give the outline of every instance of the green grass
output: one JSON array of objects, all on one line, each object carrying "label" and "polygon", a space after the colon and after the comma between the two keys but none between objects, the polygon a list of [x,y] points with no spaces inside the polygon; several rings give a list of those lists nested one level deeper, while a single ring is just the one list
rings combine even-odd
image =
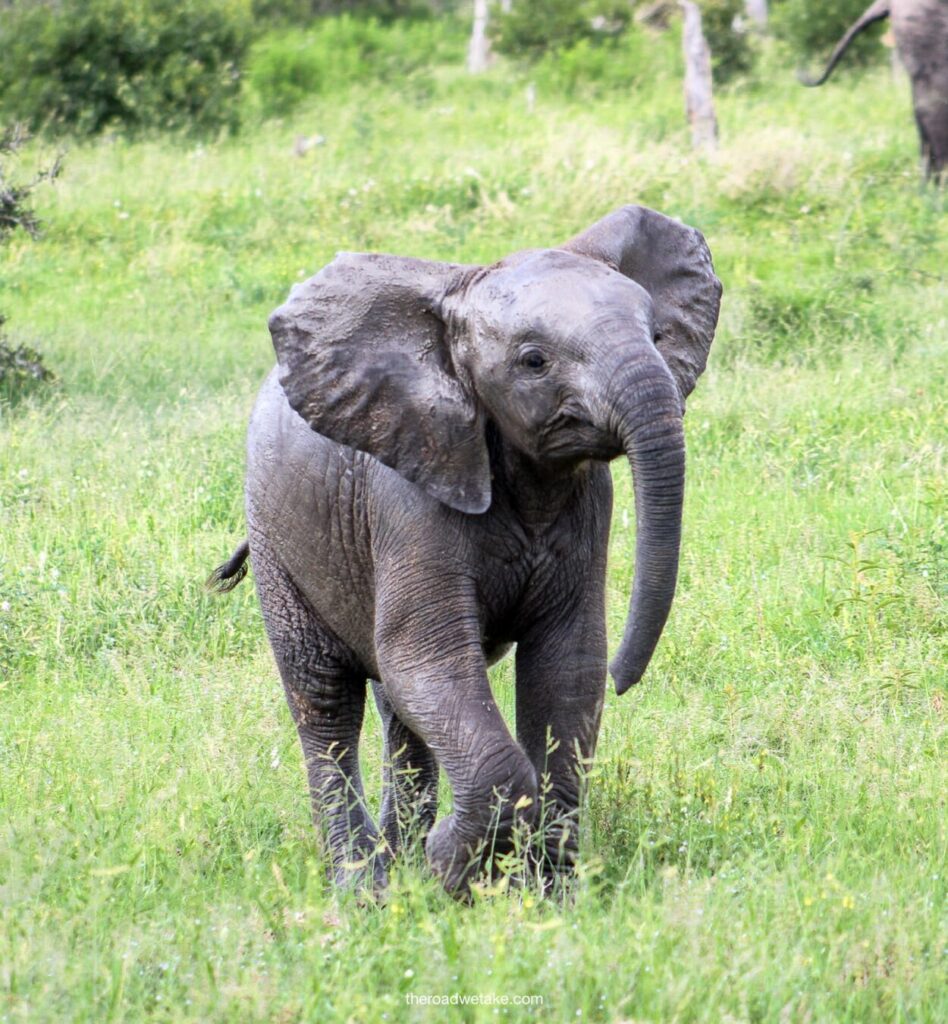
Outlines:
[{"label": "green grass", "polygon": [[[43,352],[62,382],[52,397],[3,411],[0,439],[0,1021],[524,1020],[524,1006],[441,1009],[406,1005],[406,994],[542,995],[536,1019],[612,1021],[936,1021],[946,1019],[945,492],[948,223],[944,198],[919,187],[908,97],[883,70],[806,92],[783,70],[767,85],[737,85],[719,100],[723,146],[708,159],[689,153],[675,79],[593,100],[541,93],[528,114],[521,80],[501,69],[481,80],[434,68],[423,93],[361,87],[303,105],[290,117],[211,146],[105,140],[71,149],[61,183],[40,197],[47,238],[6,247],[0,269],[9,333]],[[644,202],[703,229],[727,291],[710,367],[688,405],[689,483],[681,580],[672,619],[644,684],[620,700],[610,694],[590,790],[581,875],[569,901],[487,892],[471,908],[453,904],[417,862],[398,868],[385,906],[365,905],[327,889],[311,826],[301,759],[250,585],[215,601],[200,583],[241,537],[242,438],[255,387],[273,360],[264,319],[291,286],[345,248],[487,262],[519,247],[557,243],[623,202]],[[610,639],[617,642],[626,605],[635,530],[627,472],[618,465],[609,595]],[[367,777],[377,780],[381,750],[373,713],[363,747]],[[493,674],[500,703],[512,707],[511,666]],[[296,158],[294,138],[320,133],[326,143]]]}]

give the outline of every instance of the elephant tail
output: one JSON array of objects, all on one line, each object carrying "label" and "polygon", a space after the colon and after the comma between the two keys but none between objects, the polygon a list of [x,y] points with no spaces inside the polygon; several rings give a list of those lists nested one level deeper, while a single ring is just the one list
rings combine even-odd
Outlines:
[{"label": "elephant tail", "polygon": [[802,72],[798,72],[798,77],[801,83],[809,87],[820,86],[827,80],[855,37],[868,26],[889,16],[891,5],[891,0],[876,0],[847,31],[837,44],[822,75],[815,79]]},{"label": "elephant tail", "polygon": [[245,563],[249,555],[249,542],[245,539],[238,547],[229,560],[214,569],[205,582],[205,589],[217,593],[226,593],[230,591],[240,583],[247,573],[248,567]]}]

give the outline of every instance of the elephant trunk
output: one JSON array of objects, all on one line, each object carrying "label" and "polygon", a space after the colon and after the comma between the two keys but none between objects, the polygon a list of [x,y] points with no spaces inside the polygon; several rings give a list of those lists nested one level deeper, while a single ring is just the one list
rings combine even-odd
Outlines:
[{"label": "elephant trunk", "polygon": [[633,587],[622,642],[609,667],[619,695],[641,679],[656,647],[671,607],[677,582],[685,472],[685,454],[681,399],[673,378],[658,352],[653,350],[648,358],[613,376],[607,394],[614,421],[614,430],[628,457],[633,478],[637,529]]}]

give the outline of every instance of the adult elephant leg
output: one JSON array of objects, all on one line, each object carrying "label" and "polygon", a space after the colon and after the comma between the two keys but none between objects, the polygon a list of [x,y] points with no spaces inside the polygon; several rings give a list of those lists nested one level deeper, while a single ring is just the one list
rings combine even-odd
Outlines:
[{"label": "adult elephant leg", "polygon": [[382,684],[372,681],[373,691],[382,722],[384,739],[383,788],[379,827],[393,855],[409,841],[418,838],[424,840],[433,827],[436,815],[438,786],[438,764],[430,749],[398,718]]},{"label": "adult elephant leg", "polygon": [[534,766],[539,779],[540,805],[538,820],[541,871],[546,880],[573,869],[578,849],[579,811],[585,778],[595,751],[605,693],[607,657],[602,581],[591,586],[595,592],[587,598],[577,595],[574,601],[559,608],[555,616],[540,620],[516,648],[516,717],[518,738]]},{"label": "adult elephant leg", "polygon": [[[923,99],[918,94],[921,90],[913,84],[916,122],[919,134],[923,176],[939,182],[948,170],[948,95],[932,97],[926,92]],[[948,88],[948,76],[946,76],[946,88]]]},{"label": "adult elephant leg", "polygon": [[509,732],[491,692],[481,647],[480,628],[472,585],[455,576],[455,582],[445,581],[443,570],[414,564],[411,575],[395,568],[378,585],[376,644],[380,673],[396,716],[429,748],[448,777],[453,793],[454,812],[437,823],[426,839],[427,862],[450,893],[464,897],[473,881],[497,854],[510,850],[517,825],[532,823],[537,807],[537,782],[534,767]]},{"label": "adult elephant leg", "polygon": [[255,576],[266,628],[300,740],[309,781],[313,818],[325,845],[337,885],[385,887],[383,844],[367,811],[359,766],[358,745],[364,714],[366,679],[341,653],[338,643],[319,622],[289,578],[256,545],[253,550]]}]

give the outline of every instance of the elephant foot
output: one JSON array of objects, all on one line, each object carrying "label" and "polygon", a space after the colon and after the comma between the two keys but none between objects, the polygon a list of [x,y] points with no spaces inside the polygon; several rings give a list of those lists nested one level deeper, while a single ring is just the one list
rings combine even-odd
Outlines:
[{"label": "elephant foot", "polygon": [[371,900],[382,896],[388,888],[388,873],[385,868],[378,865],[359,867],[346,864],[336,868],[333,872],[333,882],[336,888],[343,892],[351,893],[361,900]]},{"label": "elephant foot", "polygon": [[337,860],[332,869],[332,881],[338,889],[356,894],[361,898],[375,898],[384,894],[388,887],[388,866],[392,859],[390,854],[385,847],[378,847],[370,851],[360,854],[356,853],[344,860]]},{"label": "elephant foot", "polygon": [[461,832],[456,815],[452,814],[438,822],[428,835],[425,846],[427,860],[432,871],[438,876],[448,893],[460,899],[469,899],[472,883],[487,873],[492,879],[503,873],[515,881],[523,872],[505,862],[505,856],[513,852],[520,868],[527,864],[527,850],[532,822],[533,803],[529,801],[518,807],[505,800],[505,805],[493,819],[490,827],[472,830],[474,838]]},{"label": "elephant foot", "polygon": [[458,899],[469,898],[471,884],[483,870],[485,841],[471,843],[464,840],[458,835],[455,815],[451,814],[438,822],[428,835],[425,844],[426,857],[430,868],[441,881],[447,892]]}]

